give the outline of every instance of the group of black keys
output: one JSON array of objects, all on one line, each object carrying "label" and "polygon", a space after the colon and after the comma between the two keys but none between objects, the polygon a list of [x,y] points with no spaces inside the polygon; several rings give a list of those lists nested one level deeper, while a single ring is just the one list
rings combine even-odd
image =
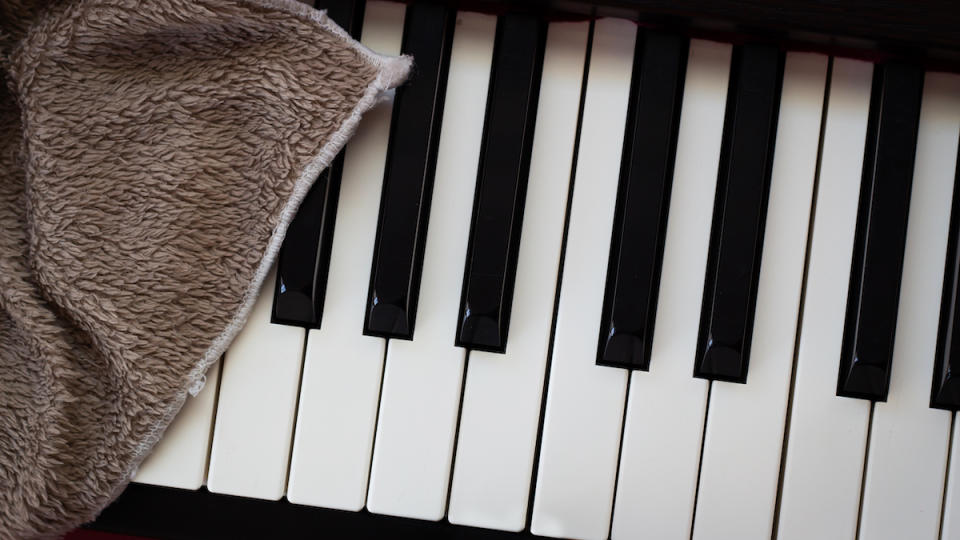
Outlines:
[{"label": "group of black keys", "polygon": [[[648,371],[649,367],[689,41],[685,36],[643,30],[637,39],[598,350],[596,364]],[[736,45],[732,59],[694,377],[746,383],[785,57],[784,52],[769,45]],[[924,74],[919,67],[891,63],[875,65],[837,391],[839,395],[885,402],[888,393]],[[472,349],[503,352],[506,347],[546,36],[546,22],[526,14],[507,14],[498,18],[479,166],[455,344]],[[456,12],[438,4],[411,4],[406,12],[401,51],[416,58],[413,80],[396,90],[363,334],[412,340]],[[290,226],[280,254],[272,322],[317,328],[321,319],[343,159],[342,153],[315,183]],[[960,379],[952,373],[960,364],[960,178],[954,191],[931,407],[960,410]],[[335,22],[358,37],[363,17],[363,0],[341,0],[322,5]]]}]

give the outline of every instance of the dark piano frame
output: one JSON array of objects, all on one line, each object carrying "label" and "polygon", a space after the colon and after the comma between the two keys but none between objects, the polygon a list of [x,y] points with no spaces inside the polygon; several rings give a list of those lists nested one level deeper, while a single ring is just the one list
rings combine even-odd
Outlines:
[{"label": "dark piano frame", "polygon": [[[632,19],[644,26],[671,29],[688,35],[736,43],[751,42],[775,43],[792,50],[813,50],[841,56],[853,56],[877,62],[900,61],[923,65],[926,69],[960,72],[960,3],[956,0],[775,0],[515,0],[511,2],[491,0],[449,0],[444,2],[465,9],[494,13],[511,12],[534,12],[551,19],[579,19],[608,16]],[[273,502],[213,494],[204,488],[197,492],[133,484],[87,528],[97,530],[159,538],[233,539],[246,538],[281,538],[285,539],[326,537],[363,539],[402,537],[429,539],[482,539],[533,538],[528,529],[520,534],[379,515],[363,512],[348,512],[295,505],[284,500]]]},{"label": "dark piano frame", "polygon": [[611,0],[439,0],[464,9],[493,13],[509,12],[530,12],[554,19],[579,19],[609,16],[636,20],[643,26],[671,29],[688,35],[735,43],[750,42],[776,43],[792,50],[814,50],[836,55],[862,58],[876,62],[898,60],[922,65],[929,70],[960,71],[960,3],[948,0]]},{"label": "dark piano frame", "polygon": [[386,540],[394,538],[408,538],[422,540],[502,540],[522,538],[541,538],[528,533],[514,533],[454,525],[447,522],[433,522],[373,514],[366,511],[352,512],[296,505],[288,502],[285,498],[277,502],[214,494],[205,489],[190,491],[131,483],[124,493],[93,522],[85,527],[92,530],[162,539],[228,540],[250,539],[315,540],[319,538],[362,540]]}]

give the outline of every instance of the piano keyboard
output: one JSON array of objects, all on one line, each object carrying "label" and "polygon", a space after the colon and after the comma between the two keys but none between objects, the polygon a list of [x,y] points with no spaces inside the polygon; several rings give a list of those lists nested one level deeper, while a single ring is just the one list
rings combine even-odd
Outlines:
[{"label": "piano keyboard", "polygon": [[960,538],[960,486],[953,414],[960,406],[960,351],[960,182],[956,186],[960,124],[960,76],[750,44],[730,45],[647,30],[623,19],[550,23],[527,16],[455,12],[441,5],[351,0],[331,2],[330,16],[378,53],[415,55],[414,80],[365,116],[356,134],[306,199],[244,329],[137,473],[136,482],[334,509],[358,511],[562,538],[867,538]]}]

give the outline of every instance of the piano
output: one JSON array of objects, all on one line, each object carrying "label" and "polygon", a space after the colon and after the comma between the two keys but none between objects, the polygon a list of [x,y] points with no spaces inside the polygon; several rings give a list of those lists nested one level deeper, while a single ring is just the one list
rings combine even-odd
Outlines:
[{"label": "piano", "polygon": [[954,429],[960,400],[960,184],[957,167],[960,130],[960,9],[950,2],[669,2],[656,0],[398,3],[382,0],[318,1],[333,19],[376,52],[415,55],[414,78],[366,115],[358,131],[306,198],[244,330],[179,415],[127,489],[89,528],[159,538],[490,538],[663,539],[960,538],[960,429]]}]

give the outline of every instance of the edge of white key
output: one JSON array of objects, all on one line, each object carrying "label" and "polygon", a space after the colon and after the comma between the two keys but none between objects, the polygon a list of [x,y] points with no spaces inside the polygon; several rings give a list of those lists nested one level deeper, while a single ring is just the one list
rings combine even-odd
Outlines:
[{"label": "edge of white key", "polygon": [[634,538],[641,534],[653,538],[689,538],[695,497],[709,381],[691,376],[695,359],[722,141],[732,52],[732,45],[691,39],[677,145],[676,162],[664,249],[661,281],[649,372],[633,372],[628,398],[612,531],[612,538]]},{"label": "edge of white key", "polygon": [[270,323],[276,276],[275,264],[263,284],[248,321],[227,350],[223,361],[220,389],[207,482],[210,492],[271,500],[278,500],[284,495],[302,358],[305,329]]},{"label": "edge of white key", "polygon": [[749,377],[745,385],[714,380],[710,395],[709,413],[705,434],[694,526],[694,538],[760,538],[772,532],[789,389],[792,370],[813,189],[816,170],[829,57],[819,54],[789,52],[786,58],[764,239],[751,351]]},{"label": "edge of white key", "polygon": [[579,147],[556,326],[531,526],[532,533],[545,536],[596,539],[606,538],[609,530],[627,380],[625,369],[596,366],[599,328],[617,189],[637,27],[631,20],[601,19],[594,23],[593,43],[588,72]]},{"label": "edge of white key", "polygon": [[860,538],[894,540],[899,538],[934,539],[938,537],[952,412],[928,407],[940,316],[940,306],[960,125],[960,76],[941,73],[928,73],[925,79],[921,110],[897,323],[888,400],[874,405],[860,524]]},{"label": "edge of white key", "polygon": [[454,345],[464,264],[470,228],[497,20],[496,16],[459,11],[453,41],[439,144],[431,212],[424,251],[423,271],[415,334],[412,341],[389,340],[366,506],[373,513],[432,520],[442,519],[445,513],[459,408],[466,350]]},{"label": "edge of white key", "polygon": [[467,372],[448,513],[450,523],[519,532],[525,525],[533,462],[540,416],[543,382],[550,335],[569,182],[573,156],[589,22],[554,22],[548,29],[517,270],[513,311],[510,322],[510,342],[505,354],[471,351]]},{"label": "edge of white key", "polygon": [[216,362],[205,375],[207,383],[197,396],[188,398],[183,407],[149,455],[140,466],[133,481],[138,483],[192,490],[197,490],[204,484],[214,417],[221,361]]},{"label": "edge of white key", "polygon": [[777,536],[779,540],[803,540],[816,537],[853,537],[856,530],[870,401],[836,396],[837,381],[859,197],[874,65],[858,60],[835,58],[829,92],[806,286],[784,468]]},{"label": "edge of white key", "polygon": [[[308,336],[287,496],[294,503],[353,511],[361,510],[366,502],[367,485],[378,406],[386,339],[363,335],[364,305],[369,283],[369,267],[373,254],[391,120],[392,100],[385,100],[366,113],[346,150],[323,317],[320,329],[310,329]],[[400,54],[405,4],[372,0],[366,5],[362,42],[372,49],[387,54]]]}]

